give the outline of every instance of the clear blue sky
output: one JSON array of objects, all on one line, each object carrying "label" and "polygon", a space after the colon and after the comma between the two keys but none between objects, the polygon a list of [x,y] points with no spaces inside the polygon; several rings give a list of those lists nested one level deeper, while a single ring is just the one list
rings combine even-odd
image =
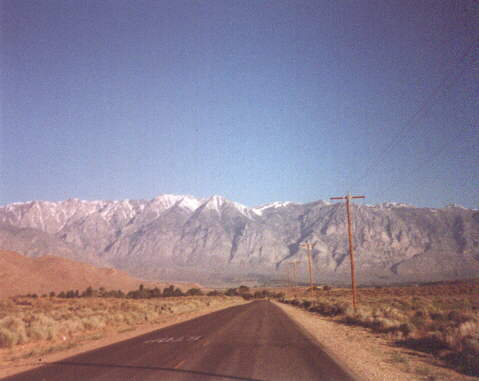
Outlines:
[{"label": "clear blue sky", "polygon": [[1,73],[0,204],[26,200],[101,199],[148,199],[163,193],[189,194],[203,198],[216,193],[249,206],[278,201],[305,202],[342,195],[349,191],[367,196],[367,204],[392,201],[439,207],[452,202],[479,208],[479,3],[475,1],[299,1],[207,0],[133,1],[41,1],[1,0]]}]

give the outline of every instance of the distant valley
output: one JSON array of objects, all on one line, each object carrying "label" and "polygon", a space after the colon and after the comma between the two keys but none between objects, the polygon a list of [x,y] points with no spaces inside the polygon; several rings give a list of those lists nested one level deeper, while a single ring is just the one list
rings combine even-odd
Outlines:
[{"label": "distant valley", "polygon": [[[349,265],[344,204],[319,201],[306,204],[288,203],[274,203],[254,208],[247,207],[219,196],[201,199],[192,196],[162,195],[151,200],[85,201],[74,199],[58,202],[37,201],[11,204],[0,207],[0,249],[16,251],[34,257],[50,254],[103,267],[113,267],[142,279],[171,281],[176,280],[198,281],[207,284],[248,281],[263,282],[286,279],[286,263],[299,259],[298,279],[306,280],[306,252],[299,246],[306,241],[317,242],[313,254],[315,281],[331,283],[347,282],[349,278]],[[458,279],[473,277],[479,275],[479,211],[456,206],[441,208],[420,208],[408,205],[390,203],[373,206],[358,204],[353,206],[354,228],[358,281],[363,284],[386,284]]]}]

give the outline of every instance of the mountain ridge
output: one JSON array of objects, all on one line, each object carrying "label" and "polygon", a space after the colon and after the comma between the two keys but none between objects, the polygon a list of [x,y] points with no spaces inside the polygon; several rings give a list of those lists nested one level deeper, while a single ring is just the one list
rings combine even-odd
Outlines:
[{"label": "mountain ridge", "polygon": [[[19,246],[27,255],[39,255],[39,249],[4,232],[9,229],[33,229],[46,240],[50,236],[48,250],[53,254],[56,248],[66,244],[76,257],[91,263],[113,266],[140,277],[153,279],[209,281],[217,279],[283,279],[287,276],[285,263],[291,260],[305,260],[300,244],[307,240],[318,242],[313,253],[314,268],[319,280],[331,282],[348,279],[348,264],[345,209],[343,204],[320,200],[308,203],[276,202],[254,207],[248,207],[218,195],[207,198],[166,194],[147,200],[93,201],[73,199],[56,202],[33,201],[28,203],[16,203],[0,207],[0,248],[16,250]],[[363,283],[443,280],[465,278],[479,271],[479,211],[458,206],[448,206],[444,208],[424,208],[398,203],[384,203],[376,205],[353,204],[354,232],[359,278]],[[300,272],[301,279],[307,279],[304,265]],[[63,250],[62,256],[74,255]]]}]

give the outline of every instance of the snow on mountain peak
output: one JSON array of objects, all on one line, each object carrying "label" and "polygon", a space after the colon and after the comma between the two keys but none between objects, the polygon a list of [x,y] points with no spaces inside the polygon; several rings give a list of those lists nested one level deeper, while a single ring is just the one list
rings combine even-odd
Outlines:
[{"label": "snow on mountain peak", "polygon": [[204,205],[206,209],[214,210],[220,213],[220,209],[227,205],[235,209],[242,214],[250,218],[251,218],[254,211],[250,208],[244,205],[234,201],[229,200],[222,196],[217,195],[213,195],[208,199]]},{"label": "snow on mountain peak", "polygon": [[192,196],[186,195],[163,194],[156,197],[151,201],[152,204],[158,206],[162,209],[166,210],[176,205],[177,206],[193,211],[197,209],[202,203],[202,200],[196,198]]},{"label": "snow on mountain peak", "polygon": [[192,211],[196,210],[202,203],[202,200],[196,198],[192,196],[184,196],[181,200],[178,205],[184,208],[188,209]]},{"label": "snow on mountain peak", "polygon": [[251,217],[252,212],[254,212],[255,211],[250,208],[246,207],[246,206],[236,202],[232,202],[232,203],[237,210],[238,210],[244,215],[248,217]]},{"label": "snow on mountain peak", "polygon": [[182,196],[180,196],[172,194],[163,194],[154,198],[152,201],[159,204],[166,205],[170,206],[181,200]]},{"label": "snow on mountain peak", "polygon": [[453,203],[446,205],[445,209],[446,208],[455,208],[467,210],[468,208],[465,207],[459,204],[455,203]]},{"label": "snow on mountain peak", "polygon": [[205,208],[215,210],[219,212],[220,211],[220,207],[227,201],[223,196],[215,195],[213,195],[209,198],[208,198],[205,204]]},{"label": "snow on mountain peak", "polygon": [[414,208],[414,206],[405,203],[393,202],[386,202],[384,203],[383,203],[376,205],[376,207],[383,208]]},{"label": "snow on mountain peak", "polygon": [[260,215],[262,215],[263,211],[273,208],[275,209],[285,207],[293,204],[295,203],[288,201],[284,202],[280,202],[279,201],[267,204],[266,204],[262,206],[251,209],[257,214]]}]

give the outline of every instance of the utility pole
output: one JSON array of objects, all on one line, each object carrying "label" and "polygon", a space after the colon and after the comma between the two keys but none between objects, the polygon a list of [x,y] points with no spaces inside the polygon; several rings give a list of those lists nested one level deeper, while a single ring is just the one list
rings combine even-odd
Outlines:
[{"label": "utility pole", "polygon": [[300,247],[304,248],[307,250],[308,258],[308,265],[309,273],[310,287],[312,293],[313,291],[313,284],[312,265],[312,261],[311,252],[315,245],[316,245],[316,241],[314,244],[312,244],[308,241],[304,242],[306,243],[300,245]]},{"label": "utility pole", "polygon": [[302,262],[297,260],[296,261],[292,261],[285,264],[289,265],[288,278],[290,281],[290,287],[294,287],[296,284],[296,266],[299,262],[300,263]]},{"label": "utility pole", "polygon": [[352,292],[353,300],[353,307],[356,312],[357,308],[357,299],[356,284],[355,275],[354,256],[353,241],[352,224],[351,201],[353,199],[364,199],[366,196],[352,196],[349,192],[348,195],[341,197],[331,197],[330,200],[345,200],[346,204],[347,217],[348,231],[348,235],[349,251],[351,267]]},{"label": "utility pole", "polygon": [[291,263],[284,263],[288,266],[286,266],[287,274],[287,278],[288,282],[287,283],[287,287],[290,288],[291,286]]},{"label": "utility pole", "polygon": [[293,266],[293,286],[296,286],[297,285],[296,278],[296,265],[302,262],[298,260],[295,261],[292,261],[291,263]]}]

